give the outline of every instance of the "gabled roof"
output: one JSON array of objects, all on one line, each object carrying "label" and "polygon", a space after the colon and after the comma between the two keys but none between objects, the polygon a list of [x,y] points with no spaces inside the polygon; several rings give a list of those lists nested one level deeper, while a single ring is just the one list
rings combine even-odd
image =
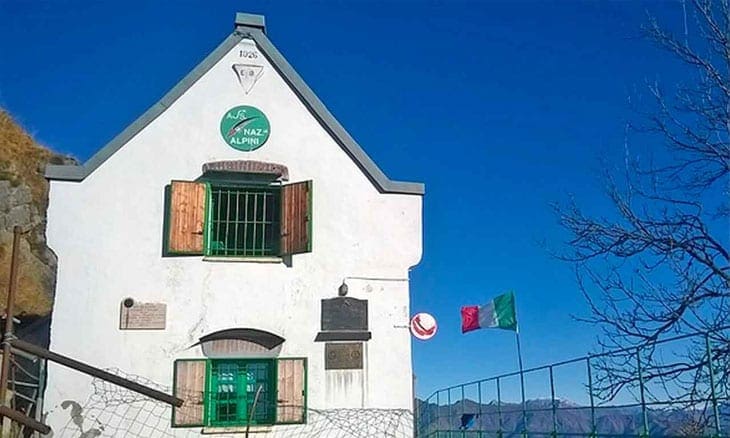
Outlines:
[{"label": "gabled roof", "polygon": [[211,53],[164,96],[82,165],[47,165],[45,174],[46,178],[53,180],[82,181],[139,132],[161,114],[224,56],[244,38],[253,39],[260,50],[320,123],[355,162],[380,192],[423,195],[425,187],[423,183],[395,181],[388,178],[335,118],[266,36],[263,16],[249,14],[237,13],[234,31]]}]

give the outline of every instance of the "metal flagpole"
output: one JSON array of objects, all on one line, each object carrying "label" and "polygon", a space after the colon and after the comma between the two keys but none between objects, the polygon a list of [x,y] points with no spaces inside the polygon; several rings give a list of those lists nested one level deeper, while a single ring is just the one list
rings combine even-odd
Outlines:
[{"label": "metal flagpole", "polygon": [[521,391],[522,412],[523,422],[523,429],[522,433],[523,437],[526,436],[527,427],[526,414],[526,408],[525,389],[524,380],[523,363],[521,349],[519,331],[518,327],[515,332],[516,334],[516,340],[518,357]]}]

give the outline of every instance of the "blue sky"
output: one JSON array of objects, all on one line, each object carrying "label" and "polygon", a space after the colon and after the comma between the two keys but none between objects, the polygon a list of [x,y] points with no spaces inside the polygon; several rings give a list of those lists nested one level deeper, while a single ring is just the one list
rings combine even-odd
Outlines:
[{"label": "blue sky", "polygon": [[[682,74],[666,56],[639,37],[649,11],[672,29],[682,30],[682,3],[594,2],[336,2],[220,1],[180,2],[38,1],[2,0],[0,8],[0,103],[42,143],[85,160],[156,101],[230,32],[235,11],[266,14],[269,37],[348,130],[392,179],[424,181],[424,258],[412,274],[412,311],[430,311],[440,323],[439,335],[427,342],[413,341],[418,394],[425,395],[439,387],[513,370],[517,367],[513,335],[507,332],[479,331],[461,335],[459,306],[483,303],[509,288],[516,292],[525,363],[528,367],[581,355],[595,348],[595,328],[571,319],[587,312],[570,266],[553,259],[540,242],[556,248],[564,238],[548,205],[571,195],[599,214],[609,210],[602,195],[599,158],[618,165],[623,157],[623,126],[631,114],[628,101],[645,95],[645,80],[673,83]],[[579,386],[558,381],[558,393],[570,397]]]}]

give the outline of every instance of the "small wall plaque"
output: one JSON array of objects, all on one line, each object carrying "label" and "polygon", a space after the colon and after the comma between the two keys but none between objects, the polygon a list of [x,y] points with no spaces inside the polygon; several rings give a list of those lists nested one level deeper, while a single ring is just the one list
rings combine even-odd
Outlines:
[{"label": "small wall plaque", "polygon": [[125,330],[160,330],[166,328],[166,304],[162,303],[147,303],[137,302],[129,297],[121,302],[120,321],[120,329]]},{"label": "small wall plaque", "polygon": [[363,343],[327,343],[325,346],[325,370],[331,370],[354,369],[363,369]]}]

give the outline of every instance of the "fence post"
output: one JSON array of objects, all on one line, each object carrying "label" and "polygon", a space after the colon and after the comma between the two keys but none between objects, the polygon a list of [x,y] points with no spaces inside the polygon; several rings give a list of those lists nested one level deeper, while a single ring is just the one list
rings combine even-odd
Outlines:
[{"label": "fence post", "polygon": [[439,426],[438,426],[441,416],[440,397],[440,390],[436,392],[436,414],[435,429],[437,432],[437,436],[438,434]]},{"label": "fence post", "polygon": [[[432,415],[433,415],[433,411],[430,406],[432,397],[431,396],[426,400],[425,404],[427,419],[424,423],[422,421],[418,432],[417,437],[421,438],[422,437],[426,437],[430,434],[431,430],[431,424],[433,424],[433,420]],[[436,409],[438,408],[436,405]],[[422,413],[423,416],[423,410]]]},{"label": "fence post", "polygon": [[[461,388],[461,403],[462,419],[465,412],[465,395],[464,386],[462,383]],[[462,437],[465,437],[465,427],[463,431],[462,429]]]},{"label": "fence post", "polygon": [[449,438],[452,438],[453,423],[453,414],[451,398],[451,389],[450,387],[447,391],[448,414],[448,422]]},{"label": "fence post", "polygon": [[645,390],[644,385],[642,365],[641,358],[641,348],[637,347],[636,351],[637,363],[638,378],[640,387],[640,398],[642,414],[643,422],[643,430],[639,437],[649,437],[648,417],[647,408],[645,400]]},{"label": "fence post", "polygon": [[[47,365],[45,360],[39,360],[39,375],[38,390],[36,398],[35,413],[35,417],[36,421],[41,422],[43,415],[43,404],[44,400],[46,365]],[[33,438],[41,438],[40,432],[37,431],[33,433]]]},{"label": "fence post", "polygon": [[596,433],[595,410],[594,395],[592,373],[591,358],[590,354],[586,359],[588,379],[588,384],[590,404],[591,420],[591,432],[589,436],[593,438],[597,436]]},{"label": "fence post", "polygon": [[551,435],[553,438],[557,438],[557,417],[556,406],[555,391],[554,382],[553,367],[552,364],[549,368],[549,372],[551,393],[551,401],[552,419],[553,427]]},{"label": "fence post", "polygon": [[705,337],[707,354],[708,367],[710,382],[711,400],[713,407],[713,411],[715,432],[714,436],[719,437],[721,436],[721,428],[719,410],[717,399],[715,380],[712,356],[712,347],[709,333],[705,333]]},{"label": "fence post", "polygon": [[503,422],[501,408],[501,397],[500,378],[498,377],[496,378],[497,396],[497,401],[498,423],[498,427],[497,438],[503,438]]},{"label": "fence post", "polygon": [[482,425],[481,421],[482,409],[482,395],[481,390],[482,382],[480,382],[476,385],[478,385],[478,412],[477,417],[475,422],[479,425],[479,437],[481,438],[482,436]]}]

